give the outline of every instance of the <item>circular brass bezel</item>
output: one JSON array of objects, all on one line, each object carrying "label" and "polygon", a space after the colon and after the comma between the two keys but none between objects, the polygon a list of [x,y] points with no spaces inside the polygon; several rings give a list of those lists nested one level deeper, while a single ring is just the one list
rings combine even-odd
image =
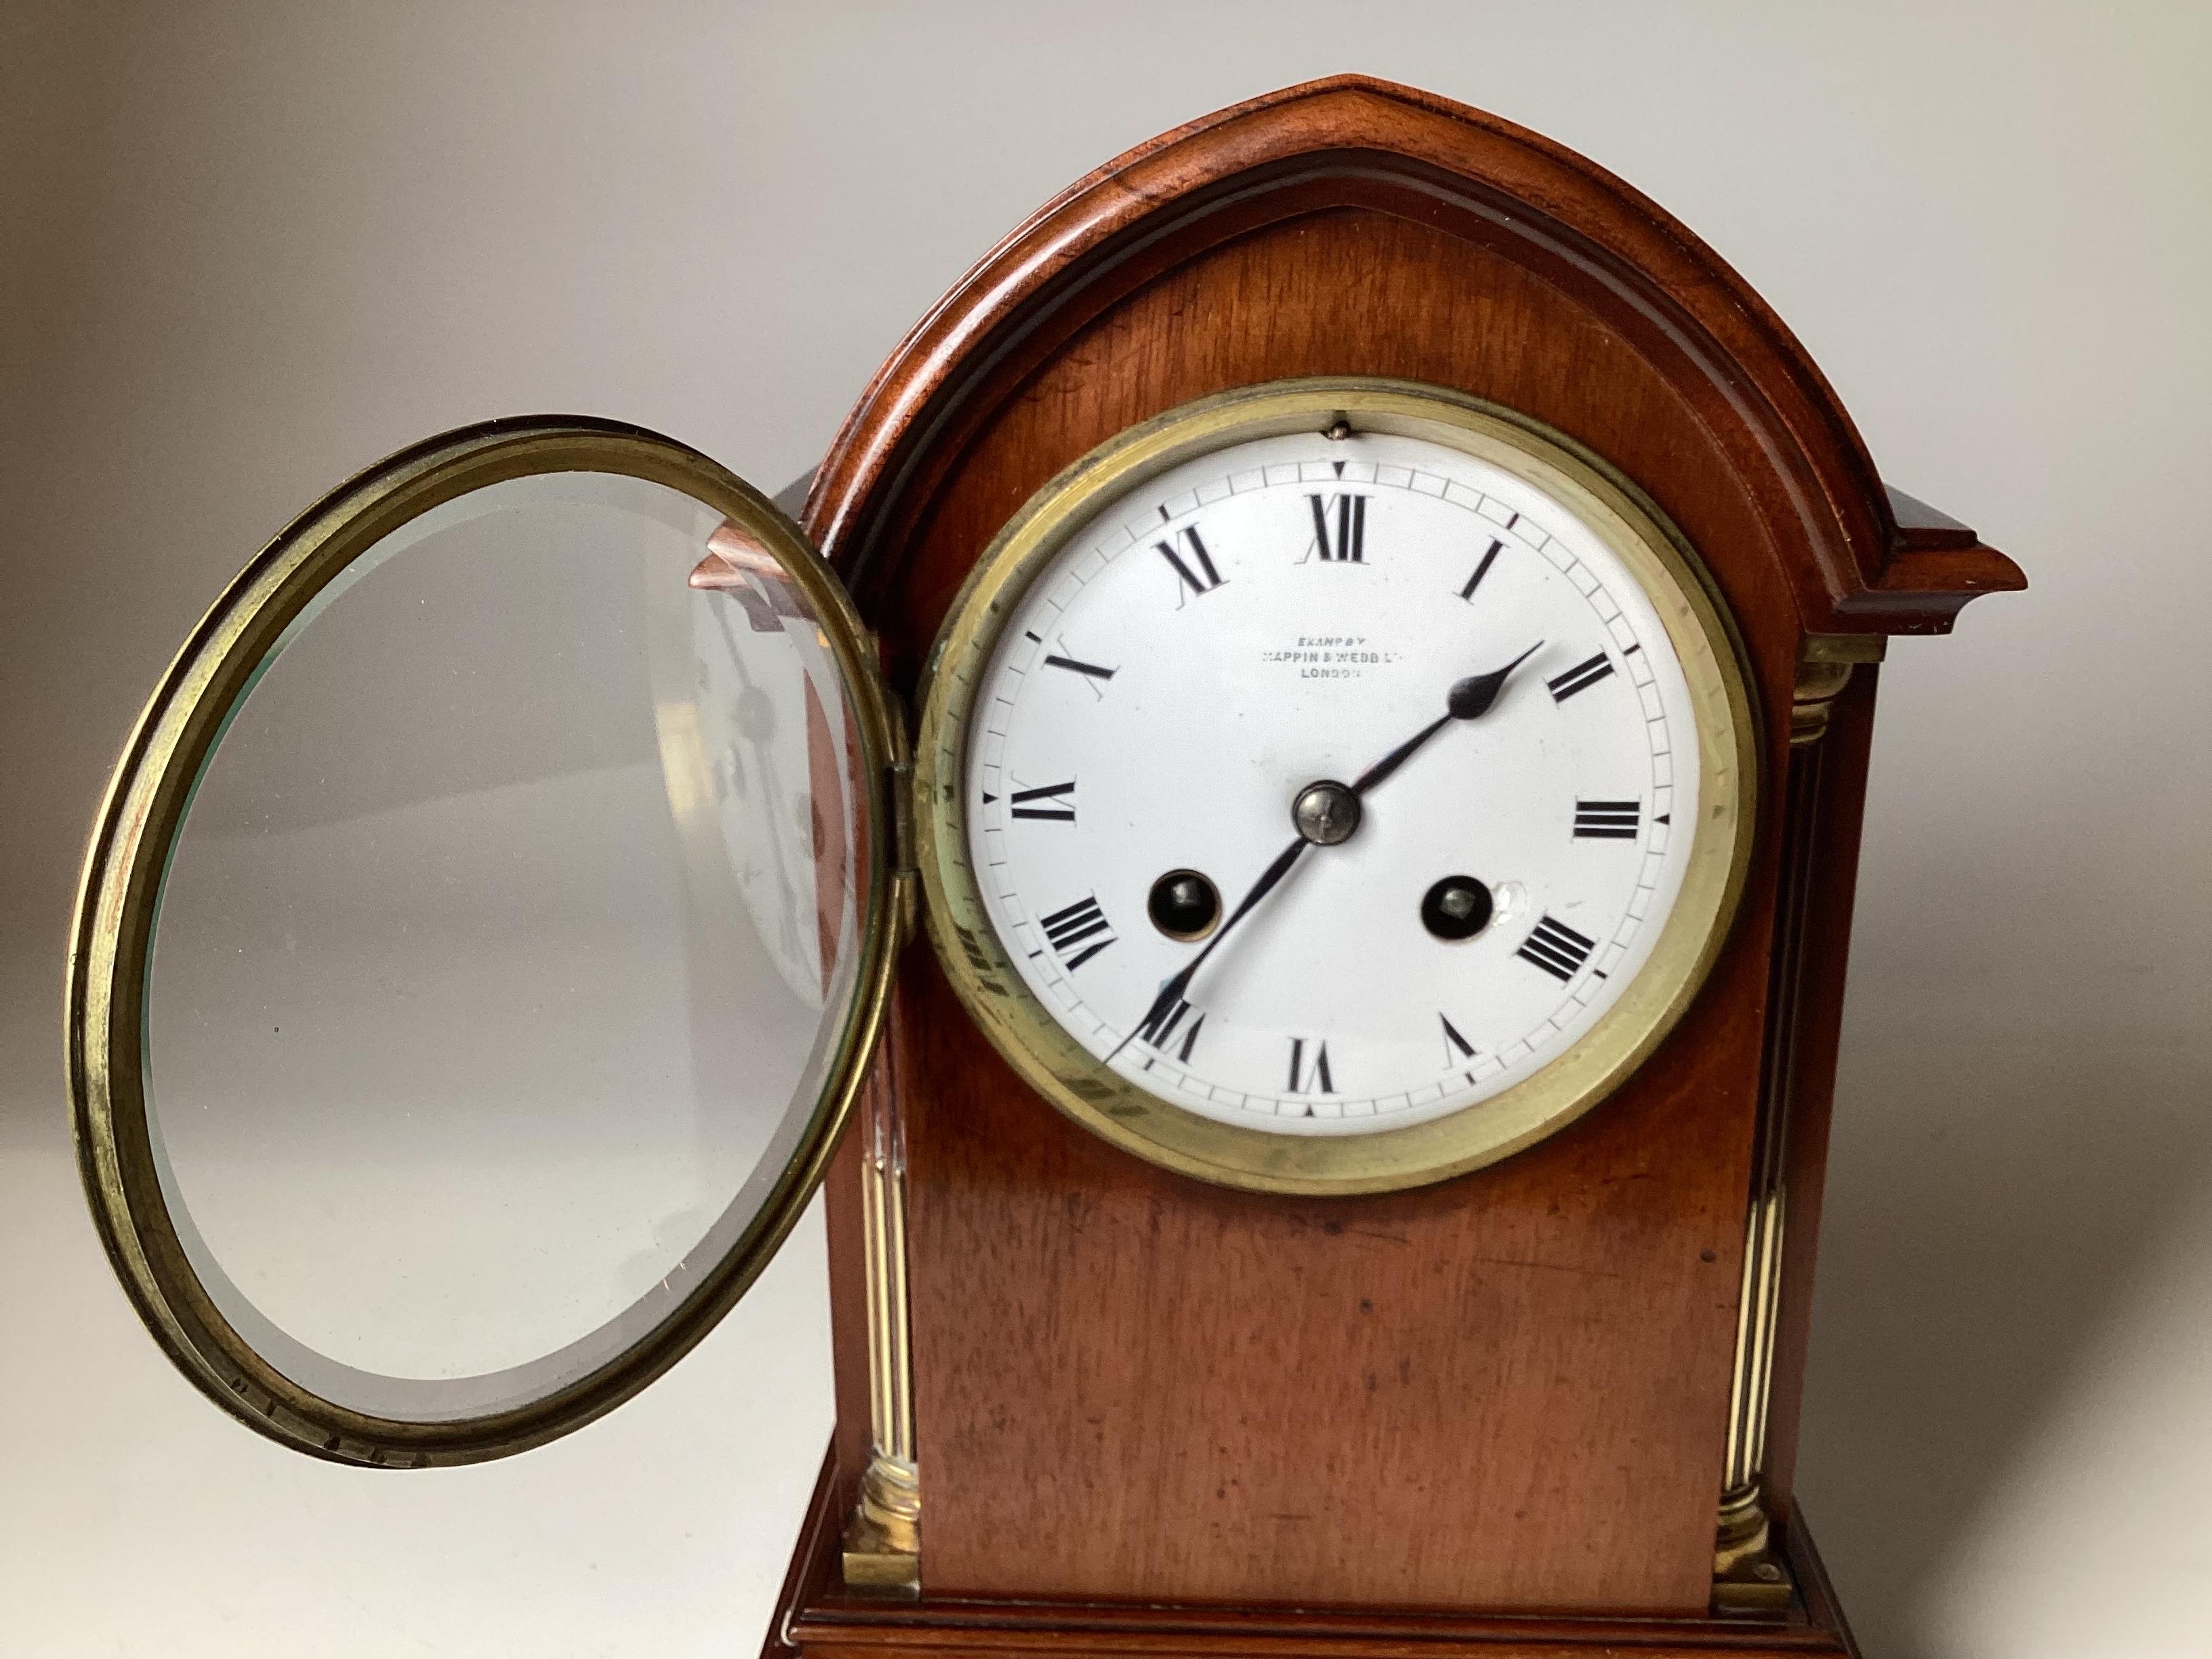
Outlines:
[{"label": "circular brass bezel", "polygon": [[[1121,1148],[1172,1170],[1230,1187],[1274,1194],[1340,1194],[1398,1189],[1440,1181],[1502,1159],[1567,1125],[1604,1098],[1659,1045],[1704,984],[1733,920],[1750,854],[1757,775],[1756,723],[1741,648],[1724,606],[1689,543],[1630,481],[1566,436],[1517,412],[1439,387],[1376,378],[1282,380],[1200,398],[1132,428],[1075,463],[1033,495],[984,551],[951,608],[931,657],[915,753],[916,836],[927,928],[957,994],[994,1045],[1026,1081],[1070,1117]],[[1650,957],[1618,1001],[1580,1041],[1528,1078],[1491,1099],[1430,1121],[1358,1136],[1289,1136],[1201,1117],[1127,1081],[1081,1047],[1026,988],[984,908],[969,858],[964,799],[966,738],[975,700],[1001,631],[1026,589],[1109,501],[1190,459],[1231,444],[1294,431],[1324,433],[1336,423],[1430,440],[1496,465],[1552,496],[1589,525],[1638,579],[1660,613],[1689,684],[1700,748],[1700,819],[1680,895]]]},{"label": "circular brass bezel", "polygon": [[821,1097],[751,1224],[638,1340],[557,1390],[506,1409],[431,1422],[375,1416],[326,1400],[276,1369],[222,1315],[190,1261],[161,1189],[147,1110],[144,1009],[161,883],[198,778],[233,712],[302,612],[352,562],[407,522],[459,495],[520,477],[564,472],[613,473],[663,484],[721,514],[761,540],[809,600],[844,678],[866,779],[880,781],[904,746],[881,694],[872,644],[841,584],[787,517],[742,480],[692,449],[642,428],[580,417],[545,416],[489,422],[430,439],[360,474],[296,520],[246,567],[199,623],[155,691],[126,745],[94,825],[74,918],[65,1010],[67,1057],[81,1176],[108,1257],[143,1321],[176,1366],[218,1405],[258,1431],[314,1456],[380,1468],[474,1462],[523,1450],[580,1426],[630,1397],[696,1345],[756,1279],[809,1202],[853,1105],[884,1017],[896,942],[886,805],[879,792],[862,798],[866,895],[853,1004],[835,1041]]}]

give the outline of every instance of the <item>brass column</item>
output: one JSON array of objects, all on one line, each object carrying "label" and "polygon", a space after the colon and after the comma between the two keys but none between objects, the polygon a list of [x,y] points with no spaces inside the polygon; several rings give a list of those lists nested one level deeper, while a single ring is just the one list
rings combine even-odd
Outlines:
[{"label": "brass column", "polygon": [[1773,1538],[1763,1481],[1772,1369],[1780,1305],[1786,1222],[1785,1158],[1793,1094],[1795,1039],[1806,949],[1804,935],[1822,799],[1820,740],[1826,732],[1832,704],[1849,683],[1855,662],[1880,660],[1883,641],[1878,638],[1816,636],[1807,640],[1794,692],[1786,797],[1785,837],[1773,940],[1773,975],[1746,1233],[1727,1443],[1717,1528],[1712,1607],[1720,1613],[1777,1616],[1790,1607],[1795,1587]]},{"label": "brass column", "polygon": [[872,1453],[843,1542],[843,1574],[848,1586],[912,1594],[919,1591],[920,1492],[915,1456],[908,1291],[902,1136],[889,1089],[879,1083],[868,1090],[858,1132],[864,1136],[861,1175],[866,1272]]}]

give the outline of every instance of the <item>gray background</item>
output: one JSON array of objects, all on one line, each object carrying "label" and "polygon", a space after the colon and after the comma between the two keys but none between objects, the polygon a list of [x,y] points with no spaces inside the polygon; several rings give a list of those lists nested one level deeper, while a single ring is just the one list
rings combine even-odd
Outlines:
[{"label": "gray background", "polygon": [[244,558],[295,511],[356,467],[424,434],[499,412],[586,410],[671,431],[773,488],[812,463],[875,364],[932,299],[1036,203],[1120,149],[1236,98],[1340,68],[1392,75],[1523,121],[1612,167],[1695,227],[1778,307],[1836,384],[1889,478],[1967,520],[2028,567],[2034,591],[1978,604],[1953,640],[1901,644],[1885,683],[1821,1269],[1802,1489],[1870,1655],[2196,1654],[2212,1601],[2212,1158],[2207,996],[2204,477],[2212,429],[2212,19],[2202,7],[1323,4],[1035,6],[13,4],[0,12],[0,1614],[16,1653],[629,1654],[752,1650],[830,1421],[819,1231],[809,1225],[743,1310],[648,1395],[567,1443],[494,1467],[389,1478],[309,1463],[237,1429],[169,1372],[106,1277],[69,1165],[57,1034],[62,951],[80,838],[129,721],[176,642]]}]

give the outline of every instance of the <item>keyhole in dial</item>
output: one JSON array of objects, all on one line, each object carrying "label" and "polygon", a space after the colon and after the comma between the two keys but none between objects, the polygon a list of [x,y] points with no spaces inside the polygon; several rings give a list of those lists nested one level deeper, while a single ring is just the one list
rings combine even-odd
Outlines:
[{"label": "keyhole in dial", "polygon": [[1452,875],[1437,881],[1428,890],[1421,903],[1421,921],[1429,932],[1442,941],[1460,941],[1474,936],[1489,924],[1495,907],[1490,887],[1472,876]]},{"label": "keyhole in dial", "polygon": [[1179,868],[1163,874],[1152,887],[1147,907],[1151,920],[1164,934],[1179,940],[1195,940],[1209,935],[1219,920],[1221,905],[1218,890],[1210,879],[1199,872]]}]

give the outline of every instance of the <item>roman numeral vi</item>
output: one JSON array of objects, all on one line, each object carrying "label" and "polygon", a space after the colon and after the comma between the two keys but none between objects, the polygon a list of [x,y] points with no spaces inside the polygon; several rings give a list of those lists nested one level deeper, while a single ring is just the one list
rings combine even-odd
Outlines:
[{"label": "roman numeral vi", "polygon": [[1308,1041],[1301,1036],[1291,1039],[1291,1051],[1287,1093],[1297,1094],[1311,1092],[1334,1093],[1326,1041],[1314,1042],[1310,1057],[1307,1054]]}]

